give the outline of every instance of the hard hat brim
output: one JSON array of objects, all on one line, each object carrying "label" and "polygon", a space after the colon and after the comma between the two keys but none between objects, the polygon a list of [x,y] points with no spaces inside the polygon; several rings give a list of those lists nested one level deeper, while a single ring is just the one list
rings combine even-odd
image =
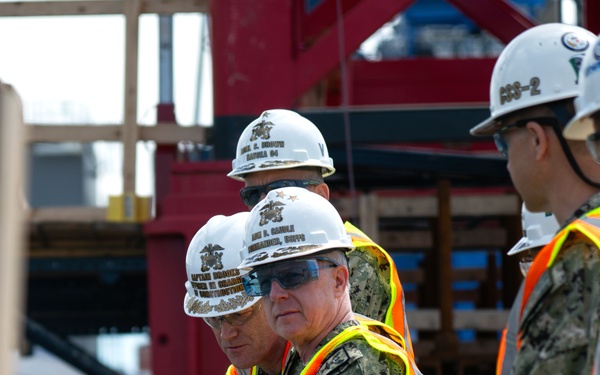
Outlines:
[{"label": "hard hat brim", "polygon": [[[184,311],[188,316],[201,318],[216,317],[242,311],[252,306],[261,300],[260,298],[247,296],[244,291],[243,295],[248,300],[235,308],[226,310],[218,309],[213,308],[219,304],[215,301],[211,301],[207,299],[203,299],[193,296],[191,296],[186,292],[183,303]],[[207,306],[208,312],[204,313],[191,311],[188,307],[194,304],[203,304]]]},{"label": "hard hat brim", "polygon": [[594,121],[589,117],[590,113],[583,112],[574,118],[568,123],[563,132],[563,136],[567,139],[576,140],[586,140],[587,136],[595,132]]},{"label": "hard hat brim", "polygon": [[[269,251],[259,252],[244,259],[238,267],[241,270],[251,270],[256,267],[266,264],[293,259],[333,249],[345,249],[348,253],[356,248],[348,237],[348,242],[337,241],[333,241],[326,244],[319,245],[305,246],[306,250],[302,250],[302,247],[298,248],[298,251],[290,253],[289,248],[283,248]],[[287,253],[284,255],[280,255],[280,253]]]},{"label": "hard hat brim", "polygon": [[531,248],[531,243],[526,237],[522,237],[507,253],[507,255],[511,256],[522,252],[527,250]]},{"label": "hard hat brim", "polygon": [[492,135],[500,128],[494,118],[490,117],[477,125],[470,129],[470,134],[474,136],[485,136]]}]

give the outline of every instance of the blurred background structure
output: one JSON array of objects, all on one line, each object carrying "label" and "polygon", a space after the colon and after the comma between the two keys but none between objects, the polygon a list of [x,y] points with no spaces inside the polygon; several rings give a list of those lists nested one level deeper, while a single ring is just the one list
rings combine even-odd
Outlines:
[{"label": "blurred background structure", "polygon": [[183,314],[184,253],[193,234],[212,216],[245,210],[237,194],[242,184],[225,177],[235,153],[235,144],[243,128],[267,108],[291,108],[312,120],[324,134],[338,172],[327,180],[335,194],[331,199],[345,219],[353,221],[394,256],[405,289],[419,364],[424,373],[453,374],[493,373],[499,334],[522,277],[516,260],[503,255],[521,237],[520,200],[513,189],[504,163],[490,139],[471,138],[467,130],[488,116],[489,81],[494,64],[504,45],[520,32],[539,23],[566,21],[600,33],[600,5],[594,0],[401,0],[381,2],[370,0],[83,0],[79,1],[0,2],[0,35],[7,36],[0,40],[0,79],[14,86],[22,98],[28,157],[27,267],[22,334],[15,374],[42,373],[186,375],[224,373],[227,363],[206,324]]}]

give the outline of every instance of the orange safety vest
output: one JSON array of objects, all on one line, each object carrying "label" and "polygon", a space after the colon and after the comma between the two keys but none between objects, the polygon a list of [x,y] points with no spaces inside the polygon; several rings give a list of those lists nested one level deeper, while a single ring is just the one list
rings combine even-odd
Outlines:
[{"label": "orange safety vest", "polygon": [[[282,370],[284,366],[291,348],[291,342],[288,341],[285,348],[284,353],[282,360]],[[235,366],[231,365],[230,365],[226,371],[226,375],[239,375],[238,370]],[[251,375],[258,375],[258,371],[259,367],[254,365],[251,369]]]},{"label": "orange safety vest", "polygon": [[412,358],[414,358],[414,353],[411,339],[405,312],[405,302],[403,290],[394,261],[386,251],[380,246],[374,242],[365,234],[349,222],[345,222],[344,226],[346,231],[351,237],[353,244],[358,248],[364,248],[373,247],[378,249],[386,258],[390,265],[390,287],[391,293],[390,304],[387,311],[384,323],[393,328],[404,338],[406,344],[405,348]]},{"label": "orange safety vest", "polygon": [[318,371],[326,357],[336,348],[342,344],[356,337],[363,337],[371,347],[383,352],[391,354],[399,358],[404,363],[407,375],[415,375],[420,373],[414,364],[412,364],[411,358],[407,351],[394,341],[388,338],[370,331],[368,328],[362,325],[352,326],[345,329],[320,349],[316,353],[306,365],[300,375],[315,375]]},{"label": "orange safety vest", "polygon": [[496,375],[505,375],[510,374],[511,368],[517,353],[517,341],[519,326],[519,315],[520,315],[522,299],[524,287],[524,283],[522,283],[514,302],[514,306],[511,308],[507,324],[503,331],[498,352],[496,368]]},{"label": "orange safety vest", "polygon": [[[600,248],[600,207],[592,210],[580,218],[575,220],[560,231],[554,237],[551,242],[542,248],[535,258],[529,270],[526,278],[522,304],[521,305],[519,321],[522,321],[523,312],[530,296],[540,278],[547,269],[551,268],[565,241],[571,233],[578,232],[584,235],[594,243],[599,250]],[[522,343],[522,338],[517,339],[517,347],[519,350]]]}]

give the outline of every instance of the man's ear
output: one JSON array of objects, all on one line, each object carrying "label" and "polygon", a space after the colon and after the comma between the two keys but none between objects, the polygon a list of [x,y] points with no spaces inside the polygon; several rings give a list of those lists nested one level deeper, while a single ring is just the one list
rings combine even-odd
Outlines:
[{"label": "man's ear", "polygon": [[333,271],[335,279],[335,296],[338,297],[342,296],[345,293],[347,293],[346,289],[347,289],[349,282],[349,271],[347,267],[341,266],[337,266]]},{"label": "man's ear", "polygon": [[547,155],[549,147],[549,134],[545,132],[554,130],[550,127],[545,127],[539,124],[534,122],[529,122],[526,127],[532,133],[535,144],[535,160],[538,161],[545,157]]},{"label": "man's ear", "polygon": [[326,199],[329,200],[330,193],[328,185],[324,183],[320,183],[320,184],[314,187],[313,192],[314,192],[320,195]]}]

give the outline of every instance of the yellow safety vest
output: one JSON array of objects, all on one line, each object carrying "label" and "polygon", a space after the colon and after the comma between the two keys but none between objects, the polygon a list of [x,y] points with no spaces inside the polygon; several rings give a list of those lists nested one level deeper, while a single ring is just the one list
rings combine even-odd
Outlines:
[{"label": "yellow safety vest", "polygon": [[316,375],[324,360],[335,348],[352,339],[358,337],[363,337],[371,347],[380,351],[394,355],[404,363],[407,375],[421,374],[413,364],[410,356],[402,347],[392,340],[383,336],[372,332],[366,327],[362,325],[352,326],[345,329],[320,349],[316,353],[306,365],[300,375]]},{"label": "yellow safety vest", "polygon": [[405,312],[405,304],[403,290],[397,271],[395,264],[390,256],[382,247],[377,244],[361,231],[350,223],[346,221],[344,225],[346,231],[351,237],[353,244],[358,248],[367,249],[371,247],[377,248],[386,258],[390,265],[390,284],[391,296],[384,323],[392,327],[402,336],[405,341],[405,347],[412,359],[414,357],[414,353],[411,339]]},{"label": "yellow safety vest", "polygon": [[[282,360],[282,370],[286,361],[291,347],[291,343],[288,341],[285,348],[284,353]],[[238,375],[238,370],[235,366],[231,365],[230,365],[226,371],[226,375]],[[251,369],[251,375],[258,375],[258,371],[259,367],[254,365]]]}]

